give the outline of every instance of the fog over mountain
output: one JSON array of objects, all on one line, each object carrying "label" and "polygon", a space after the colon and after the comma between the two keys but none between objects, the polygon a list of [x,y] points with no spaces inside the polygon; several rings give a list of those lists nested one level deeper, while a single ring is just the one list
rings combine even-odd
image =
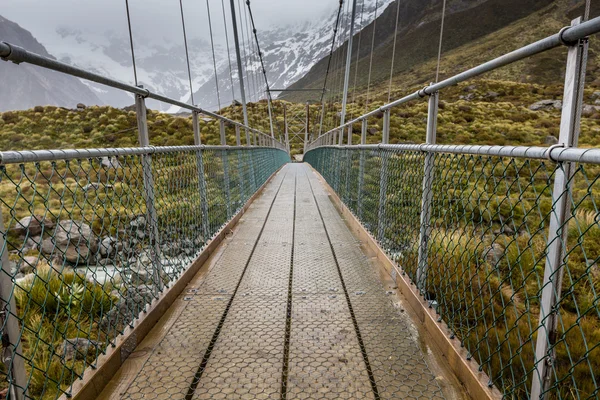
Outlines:
[{"label": "fog over mountain", "polygon": [[[51,2],[36,0],[3,0],[2,15],[30,32],[47,50],[49,54],[64,62],[130,83],[134,83],[124,2],[115,0],[95,1],[58,0]],[[146,0],[134,0],[129,2],[139,83],[159,93],[189,102],[189,86],[179,6],[178,1]],[[268,56],[266,69],[273,84],[287,84],[297,79],[324,53],[323,48],[313,52],[315,56],[293,71],[288,70],[297,60],[298,49],[285,47],[289,38],[305,47],[297,35],[311,34],[324,23],[330,24],[338,5],[337,1],[308,0],[300,2],[286,1],[255,0],[251,3],[261,46]],[[194,91],[201,90],[195,102],[206,108],[217,109],[217,101],[206,5],[203,1],[195,2],[183,1],[184,7]],[[229,66],[224,26],[224,16],[227,23],[232,64],[235,68],[229,1],[209,0],[215,44],[215,56],[220,81],[229,81]],[[101,103],[117,106],[129,105],[134,101],[131,96],[119,91],[84,81],[92,90]],[[231,86],[224,83],[220,85],[222,106],[232,101]],[[248,20],[238,10],[238,22],[245,32],[240,39],[248,42]],[[150,107],[171,111],[178,111],[166,105],[150,101]],[[250,76],[248,84],[258,88],[258,76]],[[257,65],[250,61],[249,68],[256,69]],[[245,7],[244,2],[236,1],[236,5]],[[253,99],[261,97],[255,92]],[[239,88],[235,96],[239,98]]]}]

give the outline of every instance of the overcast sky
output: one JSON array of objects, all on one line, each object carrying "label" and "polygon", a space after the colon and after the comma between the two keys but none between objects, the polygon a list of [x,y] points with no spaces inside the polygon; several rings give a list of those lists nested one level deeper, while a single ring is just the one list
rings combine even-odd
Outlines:
[{"label": "overcast sky", "polygon": [[[29,30],[44,44],[44,35],[54,36],[57,27],[68,27],[72,29],[100,35],[110,30],[124,32],[127,28],[125,5],[125,0],[1,0],[0,14]],[[180,39],[182,33],[179,0],[129,0],[134,34],[137,40],[141,37],[147,37],[153,40],[161,39],[174,40]],[[338,0],[252,0],[251,5],[258,31],[276,25],[284,25],[304,22],[314,18],[320,18],[332,12],[338,4]],[[187,32],[190,37],[203,37],[208,39],[208,30],[206,6],[206,0],[183,0]],[[221,0],[209,0],[213,27],[216,35],[223,36],[223,18]],[[224,0],[227,16],[227,22],[230,27],[229,0]],[[240,1],[244,8],[244,1],[235,0],[236,4]]]}]

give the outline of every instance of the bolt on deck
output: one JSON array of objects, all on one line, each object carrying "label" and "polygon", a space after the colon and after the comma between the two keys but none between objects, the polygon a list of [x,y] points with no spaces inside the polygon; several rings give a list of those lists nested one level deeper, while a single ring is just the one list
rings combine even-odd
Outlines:
[{"label": "bolt on deck", "polygon": [[445,386],[445,377],[433,372],[414,326],[393,293],[385,289],[377,272],[329,199],[325,189],[312,171],[305,164],[288,164],[272,181],[243,217],[231,238],[224,244],[209,272],[182,295],[125,363],[99,398],[146,399],[252,399],[258,398],[301,399],[327,398],[338,399],[386,399],[399,398],[440,399],[457,396]]}]

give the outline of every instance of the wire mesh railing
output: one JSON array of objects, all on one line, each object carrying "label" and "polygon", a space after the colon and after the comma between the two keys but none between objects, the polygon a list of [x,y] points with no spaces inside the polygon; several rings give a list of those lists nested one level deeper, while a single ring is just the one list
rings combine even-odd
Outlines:
[{"label": "wire mesh railing", "polygon": [[[416,286],[425,300],[447,324],[449,337],[456,337],[496,387],[508,398],[530,399],[533,378],[539,371],[541,362],[549,364],[550,376],[544,395],[554,399],[595,398],[599,395],[600,345],[600,271],[597,266],[600,255],[600,213],[597,204],[600,199],[600,168],[597,150],[526,148],[471,146],[374,145],[370,146],[324,146],[309,151],[304,157],[327,181],[345,204]],[[544,268],[555,241],[563,242],[564,247],[558,267],[550,273]],[[569,200],[565,221],[555,233],[551,228],[551,219],[557,214],[561,198]],[[549,358],[536,358],[536,341],[540,332],[549,330],[547,343]],[[556,193],[553,184],[556,176],[570,165],[572,169],[564,192]],[[544,309],[543,290],[552,286],[557,298],[556,305],[540,318]],[[431,179],[425,179],[426,157],[433,157]],[[546,321],[551,315],[556,316],[556,325],[548,327]],[[424,200],[428,198],[431,204],[428,212]]]},{"label": "wire mesh railing", "polygon": [[2,312],[3,362],[1,366],[0,390],[6,398],[54,399],[64,394],[70,395],[73,383],[89,367],[95,368],[98,356],[116,343],[116,338],[135,322],[154,300],[189,267],[213,235],[236,214],[263,183],[289,159],[287,152],[270,147],[183,146],[115,149],[14,152],[0,153],[1,256],[0,293],[3,304]]}]

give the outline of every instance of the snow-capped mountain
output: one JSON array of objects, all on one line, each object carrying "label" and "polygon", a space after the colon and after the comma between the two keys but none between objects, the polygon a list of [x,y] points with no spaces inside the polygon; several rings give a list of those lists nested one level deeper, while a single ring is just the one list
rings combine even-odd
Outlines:
[{"label": "snow-capped mountain", "polygon": [[[53,40],[51,50],[59,60],[64,62],[126,82],[132,82],[134,76],[128,36],[110,30],[100,35],[96,35],[63,27],[59,27],[56,31],[61,40]],[[167,40],[152,43],[134,39],[138,83],[153,91],[176,99],[187,100],[190,92],[184,43],[174,43]],[[210,43],[196,38],[191,38],[188,42],[193,87],[201,87],[213,74],[213,64]],[[103,102],[116,106],[132,105],[133,97],[121,91],[112,89],[92,82],[84,81]],[[169,110],[172,106],[151,100],[147,103],[152,109]],[[217,46],[215,50],[217,62],[222,62],[224,50]]]},{"label": "snow-capped mountain", "polygon": [[[331,14],[323,16],[321,19],[288,26],[276,27],[269,30],[257,31],[270,88],[281,89],[286,88],[301,78],[320,60],[328,56],[331,49],[332,36],[338,11],[336,8]],[[255,46],[250,55],[242,53],[248,76],[244,76],[247,101],[256,101],[262,98],[266,98],[265,83]],[[358,2],[355,32],[359,31],[373,21],[375,15],[379,16],[394,0],[363,0]],[[218,69],[220,100],[220,105],[228,105],[233,100],[229,67],[226,59],[219,63]],[[214,109],[216,105],[214,75],[195,93],[194,101],[202,106]],[[350,27],[350,16],[351,10],[345,8],[342,13],[335,48],[339,47],[348,39]],[[234,90],[236,99],[240,98],[237,69],[232,59],[232,73]]]}]

